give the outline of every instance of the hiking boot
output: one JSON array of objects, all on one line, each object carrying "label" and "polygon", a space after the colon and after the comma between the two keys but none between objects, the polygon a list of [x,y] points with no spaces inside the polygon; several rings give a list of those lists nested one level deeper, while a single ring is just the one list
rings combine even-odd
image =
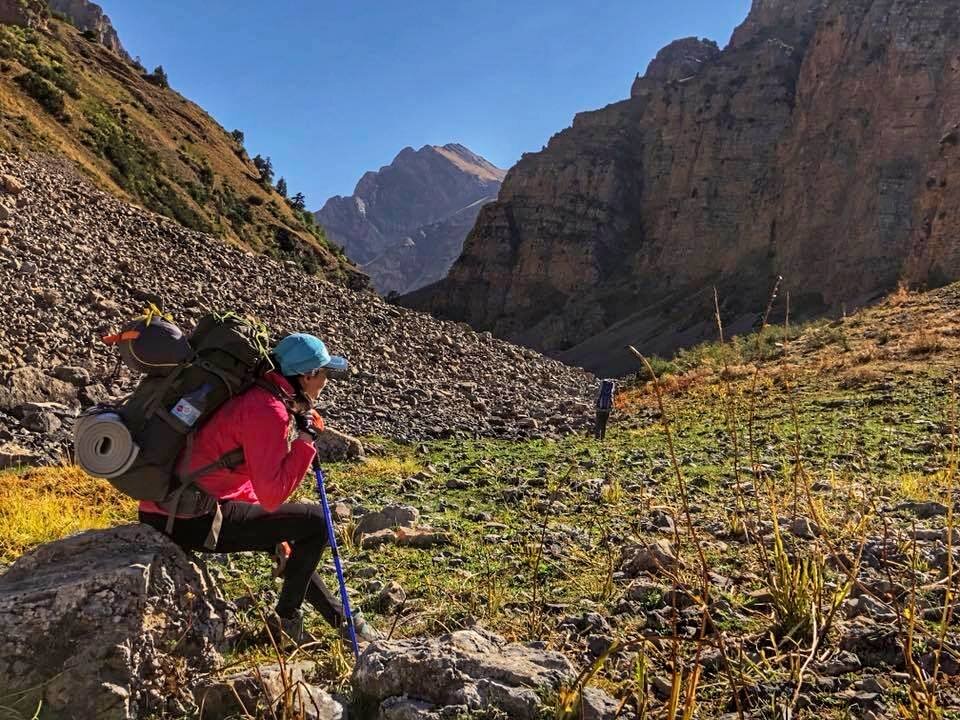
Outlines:
[{"label": "hiking boot", "polygon": [[[382,635],[367,621],[360,610],[353,612],[354,622],[354,628],[358,644],[362,646],[376,641],[382,639]],[[341,625],[340,632],[341,640],[346,643],[350,643],[349,629],[345,623]]]},{"label": "hiking boot", "polygon": [[294,616],[287,618],[271,613],[267,618],[267,630],[273,639],[279,646],[288,641],[298,646],[308,645],[316,642],[316,638],[311,633],[305,629],[302,611],[297,611]]}]

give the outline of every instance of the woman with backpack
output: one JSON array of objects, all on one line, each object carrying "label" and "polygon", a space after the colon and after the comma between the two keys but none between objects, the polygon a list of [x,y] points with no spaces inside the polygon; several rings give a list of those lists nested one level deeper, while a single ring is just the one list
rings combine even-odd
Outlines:
[{"label": "woman with backpack", "polygon": [[[202,425],[181,457],[181,478],[196,474],[195,487],[216,500],[218,511],[185,517],[170,506],[147,501],[140,503],[139,520],[169,534],[185,550],[221,553],[248,551],[273,552],[285,543],[292,549],[283,569],[283,584],[273,616],[268,619],[268,627],[277,639],[281,632],[298,643],[313,641],[304,629],[301,607],[305,599],[333,626],[342,629],[345,619],[341,604],[319,579],[316,570],[328,539],[322,508],[319,504],[287,502],[311,468],[316,452],[314,442],[324,423],[313,408],[328,380],[346,373],[349,363],[343,358],[330,355],[321,339],[305,334],[293,334],[281,340],[272,353],[274,369],[261,377],[255,386],[226,402]],[[357,612],[354,618],[357,636],[368,642],[378,635]],[[222,462],[233,454],[240,462]],[[176,514],[171,528],[170,513]]]}]

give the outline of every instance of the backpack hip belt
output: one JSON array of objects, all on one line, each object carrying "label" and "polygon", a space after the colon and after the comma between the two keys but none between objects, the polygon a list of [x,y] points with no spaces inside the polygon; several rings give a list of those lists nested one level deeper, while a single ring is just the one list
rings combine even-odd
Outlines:
[{"label": "backpack hip belt", "polygon": [[[197,486],[197,481],[210,473],[220,469],[234,469],[244,462],[243,448],[238,448],[220,457],[214,462],[200,468],[192,473],[182,475],[179,487],[169,497],[156,504],[168,514],[165,532],[171,536],[178,513],[190,517],[198,517],[213,514],[213,523],[204,544],[204,548],[212,551],[216,549],[222,522],[222,514],[219,499],[207,493]],[[193,448],[193,435],[187,438],[187,445],[181,466],[184,470],[188,468]]]}]

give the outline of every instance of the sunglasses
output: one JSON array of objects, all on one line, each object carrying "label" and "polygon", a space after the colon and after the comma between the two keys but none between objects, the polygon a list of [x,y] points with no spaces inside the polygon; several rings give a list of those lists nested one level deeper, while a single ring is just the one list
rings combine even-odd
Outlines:
[{"label": "sunglasses", "polygon": [[327,378],[333,380],[344,380],[349,378],[349,368],[337,369],[326,367],[316,369],[305,374],[306,377],[311,378],[316,377],[322,373],[326,373]]}]

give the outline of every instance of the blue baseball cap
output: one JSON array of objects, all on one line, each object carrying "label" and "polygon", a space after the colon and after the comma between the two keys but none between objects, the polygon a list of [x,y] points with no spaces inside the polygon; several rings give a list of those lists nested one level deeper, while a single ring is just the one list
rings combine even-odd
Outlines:
[{"label": "blue baseball cap", "polygon": [[287,336],[279,342],[274,350],[274,355],[280,366],[281,373],[286,376],[293,376],[307,374],[315,370],[322,368],[341,374],[346,373],[349,367],[349,363],[345,358],[331,355],[322,340],[309,334],[298,333]]}]

